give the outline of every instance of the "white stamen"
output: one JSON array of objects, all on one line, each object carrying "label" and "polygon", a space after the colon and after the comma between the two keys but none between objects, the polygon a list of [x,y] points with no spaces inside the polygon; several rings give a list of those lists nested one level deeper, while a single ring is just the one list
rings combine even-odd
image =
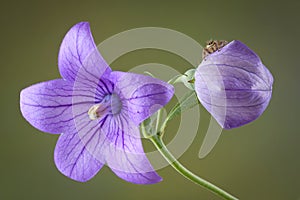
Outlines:
[{"label": "white stamen", "polygon": [[102,104],[95,104],[97,105],[93,105],[88,111],[89,118],[92,120],[95,120],[99,118],[100,117],[101,117],[99,112],[98,111],[101,107]]},{"label": "white stamen", "polygon": [[93,105],[88,111],[89,118],[92,120],[95,120],[104,116],[107,114],[111,114],[113,115],[117,114],[121,111],[122,105],[122,103],[118,95],[114,94],[110,95],[108,95],[104,97],[101,103]]}]

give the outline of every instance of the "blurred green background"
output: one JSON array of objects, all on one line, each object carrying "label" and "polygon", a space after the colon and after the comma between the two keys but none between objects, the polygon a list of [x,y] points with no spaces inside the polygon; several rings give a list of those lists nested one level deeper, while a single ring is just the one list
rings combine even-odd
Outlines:
[{"label": "blurred green background", "polygon": [[[62,38],[70,27],[80,21],[89,21],[97,44],[115,34],[132,28],[150,26],[170,28],[186,34],[202,44],[209,39],[241,40],[258,53],[275,78],[273,98],[266,112],[256,121],[244,127],[224,132],[212,153],[202,160],[198,159],[198,152],[211,116],[201,107],[201,125],[198,135],[191,146],[179,160],[193,171],[244,200],[295,200],[300,198],[300,166],[299,153],[300,149],[299,118],[299,52],[300,18],[299,11],[300,5],[299,1],[267,1],[253,0],[251,1],[100,1],[13,1],[1,2],[0,15],[1,27],[1,91],[0,190],[0,199],[28,199],[32,200],[43,199],[85,199],[128,199],[132,200],[169,199],[198,199],[209,200],[220,199],[211,193],[183,178],[170,167],[157,171],[165,180],[157,185],[134,185],[117,178],[107,167],[103,168],[97,176],[87,183],[78,183],[65,177],[57,171],[53,161],[53,152],[58,136],[42,133],[29,125],[20,114],[19,105],[19,90],[35,83],[60,77],[57,67],[57,55]],[[161,51],[141,50],[123,56],[112,64],[113,68],[125,71],[136,65],[151,62],[163,63],[183,72],[190,67],[186,61],[175,55]],[[174,122],[167,132],[168,137],[172,137],[172,133],[177,126]],[[150,145],[145,141],[146,148],[151,149]]]}]

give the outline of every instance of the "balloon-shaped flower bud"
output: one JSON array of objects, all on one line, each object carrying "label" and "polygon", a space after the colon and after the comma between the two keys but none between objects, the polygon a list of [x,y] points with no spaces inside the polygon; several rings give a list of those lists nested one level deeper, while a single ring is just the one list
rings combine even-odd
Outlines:
[{"label": "balloon-shaped flower bud", "polygon": [[220,48],[216,48],[216,51],[210,52],[204,58],[204,59],[197,69],[195,75],[195,90],[199,99],[202,104],[224,129],[232,129],[249,123],[258,118],[266,108],[271,98],[272,92],[273,77],[267,68],[262,63],[259,57],[250,49],[244,44],[239,41],[233,41]]}]

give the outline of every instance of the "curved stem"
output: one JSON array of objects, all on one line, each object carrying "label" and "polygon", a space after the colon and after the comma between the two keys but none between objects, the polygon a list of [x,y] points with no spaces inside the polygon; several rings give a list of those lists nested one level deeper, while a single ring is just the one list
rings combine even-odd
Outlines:
[{"label": "curved stem", "polygon": [[158,131],[161,119],[162,109],[161,109],[156,112],[158,112],[157,115],[156,123],[155,130],[156,134]]},{"label": "curved stem", "polygon": [[161,137],[157,135],[154,135],[149,138],[153,143],[155,146],[167,161],[168,161],[170,165],[182,175],[193,182],[204,187],[205,188],[211,191],[227,200],[238,200],[238,199],[220,188],[205,180],[201,178],[194,174],[183,166],[182,164],[178,162],[174,156],[168,150],[163,142]]}]

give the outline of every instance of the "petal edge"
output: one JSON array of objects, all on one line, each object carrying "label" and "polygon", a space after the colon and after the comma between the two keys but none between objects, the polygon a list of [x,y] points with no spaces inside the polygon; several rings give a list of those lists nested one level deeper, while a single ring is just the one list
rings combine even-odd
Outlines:
[{"label": "petal edge", "polygon": [[49,81],[36,84],[26,88],[21,91],[20,96],[20,109],[23,116],[31,125],[38,129],[42,131],[51,133],[58,134],[64,131],[69,125],[73,118],[72,113],[72,92],[73,86],[71,83],[61,79],[58,79]]}]

